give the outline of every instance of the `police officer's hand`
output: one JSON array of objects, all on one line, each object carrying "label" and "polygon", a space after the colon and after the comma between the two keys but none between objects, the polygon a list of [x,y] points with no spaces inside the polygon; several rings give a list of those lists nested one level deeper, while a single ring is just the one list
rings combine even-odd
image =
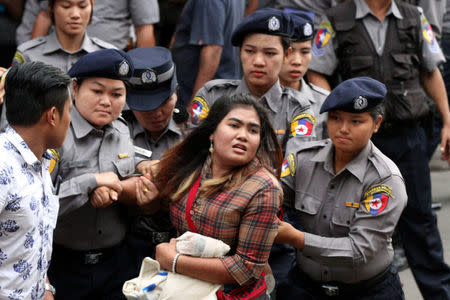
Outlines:
[{"label": "police officer's hand", "polygon": [[118,194],[115,190],[105,186],[102,186],[97,188],[91,193],[90,200],[91,205],[95,208],[102,208],[106,207],[110,205],[114,202],[118,200]]},{"label": "police officer's hand", "polygon": [[161,269],[163,269],[171,271],[172,269],[172,265],[174,258],[177,253],[176,248],[176,239],[172,238],[169,243],[161,243],[156,246],[155,259],[159,262]]},{"label": "police officer's hand", "polygon": [[152,160],[150,161],[143,161],[139,163],[136,167],[136,171],[143,175],[150,174],[150,177],[153,178],[153,177],[156,173],[158,168],[159,160]]},{"label": "police officer's hand", "polygon": [[102,173],[98,173],[94,174],[97,183],[97,187],[104,186],[108,187],[116,191],[119,195],[122,191],[122,186],[120,182],[120,180],[116,174],[112,172],[106,172]]},{"label": "police officer's hand", "polygon": [[298,230],[295,228],[289,223],[279,220],[278,221],[278,233],[276,237],[275,238],[275,243],[282,244],[289,244],[300,250],[304,249],[304,234],[302,231]]},{"label": "police officer's hand", "polygon": [[159,191],[152,181],[151,180],[151,175],[149,174],[144,175],[146,176],[141,176],[136,184],[136,193],[137,203],[139,206],[143,206],[148,204],[158,197],[159,193]]},{"label": "police officer's hand", "polygon": [[450,126],[446,126],[444,125],[441,132],[441,143],[440,147],[441,155],[441,159],[449,162],[450,164]]}]

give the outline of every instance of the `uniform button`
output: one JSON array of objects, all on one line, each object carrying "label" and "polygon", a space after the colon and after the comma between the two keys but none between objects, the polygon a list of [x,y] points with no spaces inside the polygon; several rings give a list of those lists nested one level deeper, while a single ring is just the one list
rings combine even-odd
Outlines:
[{"label": "uniform button", "polygon": [[346,221],[347,225],[350,225],[350,221],[348,220]]},{"label": "uniform button", "polygon": [[330,186],[330,189],[334,189],[335,187],[334,183],[333,185],[332,183]]},{"label": "uniform button", "polygon": [[303,205],[301,205],[301,209],[304,209],[306,207]]},{"label": "uniform button", "polygon": [[323,218],[326,219],[328,217],[325,215],[323,215]]},{"label": "uniform button", "polygon": [[99,230],[98,233],[100,236],[102,234],[102,230]]},{"label": "uniform button", "polygon": [[155,147],[156,148],[160,145],[157,143],[154,145]]}]

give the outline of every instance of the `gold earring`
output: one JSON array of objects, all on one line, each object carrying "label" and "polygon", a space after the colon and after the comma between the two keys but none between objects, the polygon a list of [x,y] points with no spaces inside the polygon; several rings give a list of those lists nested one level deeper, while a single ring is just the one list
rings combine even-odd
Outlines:
[{"label": "gold earring", "polygon": [[210,143],[209,152],[212,154],[214,151],[213,142],[211,139]]}]

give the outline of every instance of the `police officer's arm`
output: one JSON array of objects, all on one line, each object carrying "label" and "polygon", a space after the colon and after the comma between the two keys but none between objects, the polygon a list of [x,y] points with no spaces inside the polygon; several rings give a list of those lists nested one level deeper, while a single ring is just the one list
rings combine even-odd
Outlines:
[{"label": "police officer's arm", "polygon": [[442,159],[450,161],[450,114],[447,95],[444,82],[441,74],[438,68],[435,68],[433,72],[428,72],[422,71],[421,74],[422,85],[427,93],[434,102],[442,118],[443,124],[441,135],[441,143],[440,147],[442,155]]},{"label": "police officer's arm", "polygon": [[156,44],[154,32],[154,28],[153,24],[148,24],[144,25],[135,25],[136,43],[136,47],[138,48],[155,46]]},{"label": "police officer's arm", "polygon": [[42,36],[46,36],[52,24],[52,23],[48,10],[40,10],[36,18],[31,35],[31,39],[33,39]]},{"label": "police officer's arm", "polygon": [[218,68],[220,62],[222,51],[222,45],[206,45],[202,47],[200,53],[199,68],[197,76],[195,82],[191,99],[193,99],[199,89],[207,82],[211,80],[214,76]]},{"label": "police officer's arm", "polygon": [[[341,237],[325,237],[305,232],[303,254],[311,257],[319,263],[330,266],[346,264],[353,266],[365,263],[374,257],[379,250],[386,249],[387,244],[400,217],[402,211],[406,205],[407,196],[403,180],[399,175],[392,175],[390,178],[382,182],[373,184],[365,190],[366,195],[363,195],[358,208],[343,207],[346,209],[356,209],[355,215],[347,220],[342,219],[341,221],[349,223],[349,232],[347,236]],[[380,202],[370,202],[379,190],[387,199],[380,199]],[[339,211],[334,211],[334,218],[339,216]],[[383,201],[387,201],[385,207],[381,209]],[[374,208],[376,211],[368,211]]]}]

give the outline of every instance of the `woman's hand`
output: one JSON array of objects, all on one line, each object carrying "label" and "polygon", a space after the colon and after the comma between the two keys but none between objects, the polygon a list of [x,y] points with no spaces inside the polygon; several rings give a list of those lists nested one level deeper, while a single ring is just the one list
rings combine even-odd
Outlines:
[{"label": "woman's hand", "polygon": [[174,258],[177,253],[176,248],[176,239],[172,238],[169,243],[161,243],[156,246],[156,250],[155,257],[158,262],[159,262],[161,269],[172,271],[172,265]]},{"label": "woman's hand", "polygon": [[137,203],[139,206],[143,206],[150,203],[151,202],[158,197],[159,193],[159,191],[156,186],[155,186],[151,180],[151,175],[149,174],[144,175],[146,176],[141,176],[136,184],[136,193]]},{"label": "woman's hand", "polygon": [[150,175],[152,179],[155,173],[156,175],[157,169],[157,167],[160,161],[158,160],[153,160],[149,161],[147,160],[139,163],[136,167],[136,171],[143,175],[151,174]]}]

